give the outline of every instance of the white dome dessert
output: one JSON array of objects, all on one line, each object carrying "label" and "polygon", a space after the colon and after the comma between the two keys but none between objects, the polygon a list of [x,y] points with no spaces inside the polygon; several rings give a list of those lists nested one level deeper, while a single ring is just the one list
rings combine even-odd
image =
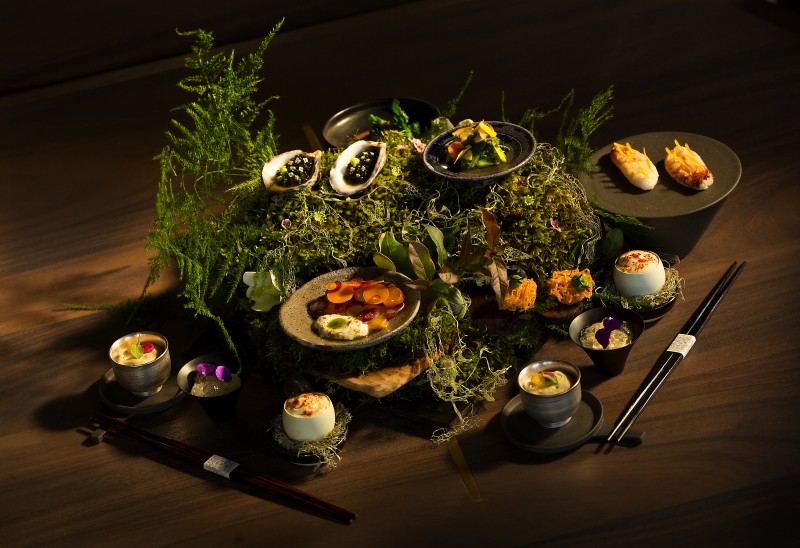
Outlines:
[{"label": "white dome dessert", "polygon": [[662,262],[658,255],[649,251],[633,250],[618,257],[614,265],[613,280],[618,292],[623,296],[631,298],[655,293],[662,289],[666,281],[666,273]]},{"label": "white dome dessert", "polygon": [[332,431],[335,425],[335,412],[333,404],[327,395],[316,392],[306,392],[290,398],[285,401],[282,414],[282,422],[285,433],[292,439],[298,441],[315,441],[324,437]]}]

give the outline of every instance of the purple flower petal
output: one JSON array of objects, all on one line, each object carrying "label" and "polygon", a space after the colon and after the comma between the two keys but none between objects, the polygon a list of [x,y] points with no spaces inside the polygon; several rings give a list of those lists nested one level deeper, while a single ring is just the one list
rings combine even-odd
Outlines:
[{"label": "purple flower petal", "polygon": [[597,330],[595,334],[596,339],[604,349],[607,348],[610,343],[610,340],[612,329],[600,328],[602,329]]},{"label": "purple flower petal", "polygon": [[229,369],[225,366],[218,366],[215,371],[216,377],[221,381],[226,383],[232,381],[232,375]]},{"label": "purple flower petal", "polygon": [[618,319],[610,316],[603,319],[603,325],[606,329],[611,330],[620,329],[623,323]]},{"label": "purple flower petal", "polygon": [[206,376],[209,376],[214,374],[216,367],[214,364],[205,363],[197,364],[196,369],[198,372]]}]

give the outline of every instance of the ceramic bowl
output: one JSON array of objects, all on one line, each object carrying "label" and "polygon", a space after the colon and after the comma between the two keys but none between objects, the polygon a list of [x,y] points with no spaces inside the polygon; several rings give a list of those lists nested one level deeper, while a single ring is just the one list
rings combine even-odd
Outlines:
[{"label": "ceramic bowl", "polygon": [[284,403],[282,414],[282,425],[287,436],[296,441],[315,441],[323,438],[333,430],[336,418],[333,404],[327,395],[317,392],[306,392],[287,399]]},{"label": "ceramic bowl", "polygon": [[[128,334],[118,339],[111,345],[109,353],[116,382],[124,389],[139,397],[149,397],[158,393],[169,378],[171,370],[171,362],[168,341],[162,334],[146,331]],[[134,364],[130,362],[131,357],[125,354],[126,349],[137,342],[143,343],[152,343],[158,351],[157,358],[144,363]]]},{"label": "ceramic bowl", "polygon": [[[636,311],[616,306],[608,306],[589,309],[574,319],[569,326],[569,334],[572,341],[583,349],[591,359],[598,371],[607,376],[615,376],[620,374],[624,369],[627,358],[633,346],[644,330],[644,320]],[[580,339],[581,332],[586,328],[602,320],[607,317],[612,317],[629,324],[632,332],[632,341],[627,345],[613,349],[595,349],[584,346]]]},{"label": "ceramic bowl", "polygon": [[499,121],[484,121],[494,129],[499,139],[507,148],[505,153],[507,161],[501,164],[465,170],[455,169],[448,161],[449,157],[448,148],[453,141],[453,133],[461,127],[447,130],[430,141],[423,154],[423,160],[427,168],[437,175],[454,181],[473,182],[485,182],[502,177],[522,167],[530,161],[536,149],[536,141],[532,134],[526,129],[517,125]]},{"label": "ceramic bowl", "polygon": [[[578,409],[582,400],[581,375],[579,368],[569,362],[553,360],[540,360],[528,364],[519,372],[517,380],[520,391],[520,396],[525,412],[540,425],[549,428],[557,428],[566,425]],[[555,394],[535,394],[530,391],[530,380],[533,374],[545,371],[562,371],[569,379],[572,385],[566,391]]]},{"label": "ceramic bowl", "polygon": [[[279,321],[282,328],[287,335],[300,344],[312,348],[328,351],[351,351],[364,349],[381,343],[397,335],[409,325],[419,311],[421,300],[420,292],[406,284],[412,280],[398,272],[388,271],[375,267],[347,267],[342,269],[324,274],[306,283],[291,295],[281,306],[279,313]],[[328,283],[333,281],[350,280],[357,277],[367,279],[380,279],[392,282],[402,289],[405,299],[404,308],[396,315],[390,319],[387,328],[370,334],[363,338],[352,340],[335,340],[322,337],[311,328],[314,321],[308,311],[308,305],[325,294],[325,289]]]}]

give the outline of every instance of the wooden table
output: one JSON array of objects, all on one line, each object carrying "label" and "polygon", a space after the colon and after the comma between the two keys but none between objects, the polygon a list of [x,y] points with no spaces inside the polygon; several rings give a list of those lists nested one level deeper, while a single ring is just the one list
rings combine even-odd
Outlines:
[{"label": "wooden table", "polygon": [[[798,278],[800,243],[797,131],[800,120],[799,12],[760,1],[553,2],[451,0],[404,3],[279,33],[268,51],[264,91],[282,96],[275,104],[283,148],[305,145],[301,124],[319,129],[326,117],[348,104],[380,97],[417,96],[442,106],[456,94],[470,69],[477,71],[458,115],[495,120],[503,111],[513,121],[529,106],[552,107],[573,87],[580,105],[609,85],[615,85],[614,118],[592,138],[597,148],[626,135],[671,129],[705,134],[729,145],[742,160],[743,178],[694,250],[680,264],[686,299],[644,333],[621,376],[606,380],[594,374],[585,355],[566,340],[549,340],[536,357],[559,357],[584,366],[586,387],[604,403],[606,418],[614,421],[657,357],[733,259],[750,263],[687,357],[636,424],[648,434],[642,446],[601,451],[591,443],[563,456],[545,458],[518,450],[503,438],[498,415],[515,390],[504,386],[482,412],[479,425],[458,438],[483,498],[472,502],[445,447],[430,442],[431,425],[404,419],[380,404],[356,408],[340,466],[322,477],[286,461],[271,448],[265,429],[282,401],[281,387],[254,379],[244,392],[237,420],[227,425],[211,424],[191,400],[162,413],[134,419],[141,426],[223,455],[360,514],[349,527],[321,519],[247,487],[239,487],[120,436],[93,447],[84,446],[90,413],[101,409],[97,383],[108,367],[107,346],[131,326],[105,313],[75,312],[66,303],[110,303],[138,296],[148,272],[148,254],[143,248],[154,213],[156,161],[174,106],[186,100],[174,86],[182,74],[180,57],[0,96],[0,303],[0,361],[4,380],[0,394],[0,539],[8,546],[135,545],[467,546],[679,544],[710,546],[788,545],[800,504],[800,356]],[[162,325],[179,356],[187,327],[177,322]],[[280,14],[263,10],[265,34]],[[162,293],[175,281],[169,275],[153,289]],[[236,44],[243,52],[254,43]]]}]

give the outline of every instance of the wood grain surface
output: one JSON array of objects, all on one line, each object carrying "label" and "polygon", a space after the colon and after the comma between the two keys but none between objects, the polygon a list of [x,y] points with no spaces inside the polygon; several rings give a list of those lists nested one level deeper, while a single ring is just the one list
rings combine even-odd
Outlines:
[{"label": "wood grain surface", "polygon": [[[605,546],[790,546],[800,502],[800,299],[797,291],[800,250],[800,138],[800,15],[790,7],[760,1],[660,0],[645,2],[438,0],[402,3],[292,28],[276,37],[268,51],[263,92],[281,96],[273,105],[283,148],[304,147],[303,123],[319,131],[327,117],[350,104],[382,97],[413,96],[443,106],[456,95],[471,68],[476,75],[459,108],[459,117],[516,120],[530,106],[551,107],[574,87],[578,106],[614,84],[614,117],[592,137],[596,149],[627,135],[667,130],[698,133],[724,142],[742,159],[743,178],[692,252],[680,264],[685,299],[641,336],[622,375],[611,379],[598,376],[582,351],[563,339],[549,340],[536,357],[570,360],[584,370],[584,387],[603,402],[606,420],[614,421],[657,358],[733,259],[749,265],[714,315],[690,353],[635,424],[648,434],[641,447],[608,449],[589,443],[566,455],[544,457],[518,450],[503,438],[498,414],[516,391],[511,382],[480,410],[478,425],[458,438],[483,498],[472,502],[444,445],[431,443],[433,424],[409,419],[379,402],[352,405],[353,418],[339,467],[321,477],[286,460],[271,448],[265,428],[280,409],[284,388],[253,378],[244,388],[236,421],[214,424],[189,399],[163,413],[132,418],[142,427],[225,456],[359,514],[352,526],[340,525],[188,465],[133,440],[109,434],[99,446],[85,446],[91,412],[102,409],[97,386],[109,366],[107,348],[116,337],[140,327],[103,313],[70,311],[67,303],[111,303],[138,296],[148,273],[147,233],[155,216],[156,161],[174,107],[186,100],[175,84],[183,76],[181,59],[170,52],[161,62],[129,66],[0,97],[0,441],[0,543],[7,546],[241,545],[246,546]],[[170,338],[174,360],[191,359],[191,322],[181,317],[154,327]],[[19,29],[42,22],[13,13],[0,26],[14,29],[19,48],[38,46]],[[281,16],[266,7],[259,15],[268,30]],[[99,10],[92,14],[99,37],[107,21]],[[153,290],[161,294],[176,281],[168,275]],[[557,124],[543,121],[540,138],[546,140]],[[235,47],[244,52],[255,44],[247,34]]]}]

